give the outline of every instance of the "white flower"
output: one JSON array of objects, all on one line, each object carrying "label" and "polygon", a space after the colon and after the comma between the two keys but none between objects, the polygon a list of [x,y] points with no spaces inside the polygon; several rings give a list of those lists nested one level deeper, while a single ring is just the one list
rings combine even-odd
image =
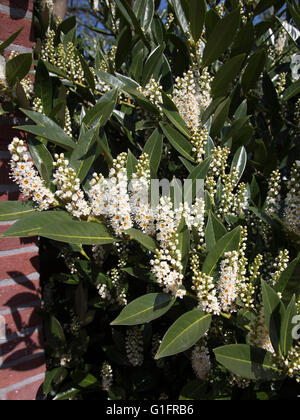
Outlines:
[{"label": "white flower", "polygon": [[191,359],[192,367],[195,373],[198,378],[204,381],[207,381],[208,379],[209,374],[211,370],[211,364],[209,352],[208,348],[204,346],[200,346],[196,345],[198,346],[195,346],[192,352]]},{"label": "white flower", "polygon": [[234,311],[233,305],[238,295],[238,253],[235,251],[225,253],[225,259],[221,262],[220,277],[218,283],[219,298],[221,309],[225,312],[230,312]]}]

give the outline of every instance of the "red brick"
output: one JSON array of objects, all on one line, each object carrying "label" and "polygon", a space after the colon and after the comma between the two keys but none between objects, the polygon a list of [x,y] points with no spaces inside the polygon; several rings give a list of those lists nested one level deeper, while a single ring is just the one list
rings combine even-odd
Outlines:
[{"label": "red brick", "polygon": [[9,400],[30,401],[36,400],[36,396],[38,392],[39,388],[40,388],[44,381],[44,379],[41,379],[37,381],[27,385],[19,389],[17,389],[8,393],[7,394],[6,399]]},{"label": "red brick", "polygon": [[40,331],[35,330],[34,333],[29,336],[24,337],[13,340],[5,343],[1,345],[1,351],[3,363],[3,369],[5,369],[5,364],[11,363],[15,363],[19,359],[39,353],[41,353],[42,343],[43,345]]},{"label": "red brick", "polygon": [[24,283],[17,284],[10,286],[0,287],[0,310],[6,309],[7,307],[11,308],[15,308],[20,307],[23,305],[32,303],[38,301],[40,298],[40,290],[38,289],[39,285],[39,279],[35,280],[29,280]]},{"label": "red brick", "polygon": [[38,307],[34,308],[30,307],[31,308],[27,308],[19,310],[15,310],[11,313],[4,315],[5,322],[6,326],[6,335],[13,334],[28,328],[32,328],[41,325],[40,308]]},{"label": "red brick", "polygon": [[[37,244],[37,238],[1,238],[0,241],[0,251],[17,249],[25,247],[32,246]],[[1,226],[0,224],[0,235],[4,233],[4,232],[11,226],[7,225]]]},{"label": "red brick", "polygon": [[19,35],[14,41],[14,44],[26,47],[33,47],[33,30],[32,23],[27,19],[12,19],[6,14],[0,12],[0,40],[4,41],[12,35],[21,28],[23,28],[22,32]]},{"label": "red brick", "polygon": [[36,357],[31,360],[24,362],[24,361],[19,364],[7,369],[0,370],[0,390],[8,387],[45,372],[44,360],[44,356],[42,355]]},{"label": "red brick", "polygon": [[27,253],[20,255],[19,254],[11,256],[0,257],[0,279],[12,278],[20,275],[20,273],[26,276],[27,275],[39,270],[37,265],[38,261],[38,255],[35,251],[30,253]]},{"label": "red brick", "polygon": [[0,3],[9,7],[20,9],[31,12],[33,11],[33,0],[1,0]]}]

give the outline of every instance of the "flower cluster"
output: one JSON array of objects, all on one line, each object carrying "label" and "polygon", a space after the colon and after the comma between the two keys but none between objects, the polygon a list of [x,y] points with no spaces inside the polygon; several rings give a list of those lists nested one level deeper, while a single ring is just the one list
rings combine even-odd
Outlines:
[{"label": "flower cluster", "polygon": [[10,164],[11,170],[11,178],[18,184],[20,189],[24,196],[30,198],[38,204],[40,210],[48,210],[49,208],[58,204],[52,192],[45,186],[43,181],[34,167],[26,147],[24,141],[15,137],[8,148],[12,156]]},{"label": "flower cluster", "polygon": [[127,357],[132,366],[136,367],[138,366],[142,366],[144,361],[144,352],[143,337],[141,332],[139,328],[138,327],[134,327],[132,328],[127,330],[125,342],[125,345]]},{"label": "flower cluster", "polygon": [[239,256],[237,251],[233,251],[225,253],[225,259],[221,262],[220,273],[220,277],[218,283],[219,299],[221,306],[221,310],[225,312],[232,312],[236,309],[234,305],[238,295],[238,256]]},{"label": "flower cluster", "polygon": [[142,93],[145,97],[149,99],[150,102],[156,106],[161,110],[161,104],[163,103],[162,94],[162,88],[159,82],[157,81],[152,77],[149,82],[148,82],[144,88],[140,87],[138,87],[138,91]]},{"label": "flower cluster", "polygon": [[275,215],[279,212],[281,204],[281,178],[280,171],[276,170],[272,172],[268,185],[268,191],[265,208],[266,213],[270,215]]},{"label": "flower cluster", "polygon": [[53,183],[57,188],[55,195],[64,205],[67,211],[77,218],[86,218],[90,215],[91,211],[89,205],[85,199],[82,191],[80,187],[80,181],[77,177],[75,172],[69,165],[69,161],[65,158],[64,154],[57,155],[56,153],[55,157],[56,161],[54,162],[54,166],[56,169],[53,175]]},{"label": "flower cluster", "polygon": [[276,368],[280,368],[284,372],[291,378],[295,378],[298,384],[299,382],[300,384],[300,345],[298,344],[291,348],[287,356],[286,357],[282,356],[278,356],[274,357],[275,361],[273,365]]},{"label": "flower cluster", "polygon": [[197,377],[203,381],[207,381],[212,367],[208,347],[204,346],[197,345],[193,348],[191,358],[192,367]]},{"label": "flower cluster", "polygon": [[186,74],[185,72],[182,78],[177,78],[173,93],[173,100],[181,116],[191,131],[192,135],[196,135],[196,134],[200,128],[200,121],[201,111],[207,108],[211,101],[210,92],[210,87],[211,79],[206,68],[201,75],[195,73],[194,69],[190,69]]},{"label": "flower cluster", "polygon": [[217,291],[215,286],[213,277],[207,275],[201,272],[200,267],[200,259],[199,255],[195,253],[192,257],[191,262],[191,267],[193,275],[192,279],[193,283],[192,290],[194,290],[199,301],[199,306],[203,311],[217,315],[221,314],[220,313],[220,308],[217,297]]},{"label": "flower cluster", "polygon": [[263,305],[258,310],[258,312],[255,318],[250,325],[249,341],[251,345],[261,348],[270,352],[274,354],[274,351],[266,324],[265,315]]},{"label": "flower cluster", "polygon": [[113,371],[111,365],[106,361],[105,361],[102,366],[101,371],[101,377],[102,389],[105,391],[109,391],[113,383]]},{"label": "flower cluster", "polygon": [[280,250],[279,254],[276,258],[273,266],[273,270],[272,270],[270,283],[274,286],[277,284],[280,278],[281,274],[285,271],[288,266],[289,260],[289,251],[286,249],[282,250]]},{"label": "flower cluster", "polygon": [[151,179],[150,172],[150,165],[149,156],[145,153],[140,156],[136,168],[136,172],[133,174],[131,183],[132,189],[130,200],[130,204],[132,213],[135,221],[138,226],[143,232],[152,236],[155,234],[155,215],[150,203],[149,202],[149,191]]},{"label": "flower cluster", "polygon": [[285,222],[288,229],[297,234],[300,235],[300,228],[299,224],[300,218],[300,163],[296,162],[293,167],[291,173],[290,178],[288,182],[287,189],[288,187],[288,193],[285,200]]}]

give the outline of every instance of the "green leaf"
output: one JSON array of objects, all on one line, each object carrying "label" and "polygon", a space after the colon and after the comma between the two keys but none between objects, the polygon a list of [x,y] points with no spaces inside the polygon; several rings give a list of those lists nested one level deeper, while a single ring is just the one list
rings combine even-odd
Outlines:
[{"label": "green leaf", "polygon": [[162,108],[164,113],[171,123],[185,136],[189,138],[191,137],[190,131],[186,125],[185,121],[182,119],[179,113],[177,108],[174,103],[170,98],[170,97],[163,92],[162,95],[163,99],[163,103]]},{"label": "green leaf", "polygon": [[217,264],[220,259],[224,254],[226,252],[234,251],[238,249],[240,242],[241,233],[241,229],[239,226],[232,231],[228,233],[220,239],[219,239],[215,245],[208,254],[204,262],[202,269],[203,273],[210,275],[214,270]]},{"label": "green leaf", "polygon": [[129,182],[131,181],[132,177],[132,176],[136,171],[136,167],[138,163],[137,159],[136,158],[129,149],[128,151],[127,166],[127,175]]},{"label": "green leaf", "polygon": [[44,225],[47,224],[51,225],[52,223],[57,222],[63,223],[72,220],[72,217],[68,213],[61,211],[47,211],[43,212],[33,212],[35,213],[25,215],[8,229],[1,237],[24,237],[37,236]]},{"label": "green leaf", "polygon": [[196,380],[189,381],[183,388],[180,392],[179,400],[182,401],[195,400],[199,401],[200,400],[206,399],[207,395],[207,385],[205,382],[198,379],[194,379]]},{"label": "green leaf", "polygon": [[61,400],[70,400],[70,399],[75,397],[76,395],[80,393],[80,390],[75,388],[71,388],[65,391],[59,392],[54,398],[54,400],[58,401]]},{"label": "green leaf", "polygon": [[179,249],[181,253],[181,257],[183,268],[183,273],[185,273],[188,264],[190,249],[190,240],[191,240],[190,236],[190,232],[187,226],[184,218],[183,218],[177,230],[178,238],[178,249]]},{"label": "green leaf", "polygon": [[205,21],[205,20],[207,9],[206,1],[204,0],[189,0],[189,18],[191,33],[194,41],[197,43],[201,36]]},{"label": "green leaf", "polygon": [[83,121],[87,126],[92,126],[96,121],[97,123],[101,122],[102,128],[106,124],[115,108],[118,96],[118,89],[116,88],[111,90],[101,97],[101,98],[93,107],[89,109],[84,118]]},{"label": "green leaf", "polygon": [[294,326],[292,322],[293,319],[295,315],[297,315],[298,310],[297,312],[296,299],[294,294],[285,312],[284,318],[283,318],[281,326],[280,342],[280,346],[283,356],[287,356],[290,349],[291,349],[293,342],[292,331]]},{"label": "green leaf", "polygon": [[56,123],[46,116],[42,114],[35,112],[27,110],[22,109],[22,112],[34,121],[38,126],[19,126],[18,129],[29,132],[38,136],[46,139],[68,150],[73,150],[75,143],[72,138],[67,135],[62,128],[57,125]]},{"label": "green leaf", "polygon": [[103,245],[113,243],[116,241],[104,224],[89,222],[72,220],[67,222],[57,222],[50,224],[43,225],[39,231],[39,236],[62,242],[73,244],[86,245]]},{"label": "green leaf", "polygon": [[132,10],[131,6],[127,0],[115,0],[116,3],[118,8],[123,16],[126,20],[135,30],[147,47],[149,47],[149,43],[146,38],[138,20],[135,15],[133,10]]},{"label": "green leaf", "polygon": [[15,201],[6,201],[4,202],[0,202],[0,221],[9,221],[19,219],[28,215],[32,213],[36,212],[36,210],[33,202]]},{"label": "green leaf", "polygon": [[53,159],[51,154],[47,148],[43,143],[36,139],[28,139],[27,142],[29,148],[30,154],[33,159],[38,170],[46,185],[49,189],[51,186],[51,178],[53,170]]},{"label": "green leaf", "polygon": [[110,325],[138,325],[147,323],[159,318],[169,311],[175,302],[175,298],[170,295],[166,294],[151,293],[138,298],[129,304],[124,308],[120,314]]},{"label": "green leaf", "polygon": [[215,76],[211,86],[211,93],[214,98],[225,96],[227,95],[230,85],[234,80],[239,73],[246,56],[246,54],[241,54],[234,57],[225,63],[218,71]]},{"label": "green leaf", "polygon": [[150,28],[151,27],[154,16],[155,8],[155,4],[154,0],[146,0],[145,4],[145,8],[141,17],[141,23],[142,27],[146,33],[147,33]]},{"label": "green leaf", "polygon": [[85,81],[87,86],[93,91],[95,90],[95,80],[94,76],[91,71],[88,65],[84,56],[78,52],[77,51],[77,56],[78,56],[83,70],[84,74]]},{"label": "green leaf", "polygon": [[283,293],[286,289],[291,278],[296,274],[298,269],[300,265],[300,255],[290,263],[286,269],[281,275],[274,289],[278,292]]},{"label": "green leaf", "polygon": [[264,311],[265,315],[266,325],[268,329],[272,344],[276,353],[282,354],[282,350],[280,345],[281,327],[283,321],[285,316],[285,310],[284,306],[275,290],[264,281],[262,279],[262,292]]},{"label": "green leaf", "polygon": [[66,342],[66,338],[62,327],[60,323],[54,315],[52,315],[50,321],[50,331],[53,338],[57,341],[59,345],[64,345]]},{"label": "green leaf", "polygon": [[189,31],[189,27],[183,8],[180,0],[168,0],[169,4],[170,3],[174,10],[179,24],[182,30],[183,34],[185,34],[187,35]]},{"label": "green leaf", "polygon": [[238,8],[232,12],[226,15],[215,27],[209,37],[203,53],[202,67],[207,67],[216,60],[226,51],[233,41],[240,22],[240,13]]},{"label": "green leaf", "polygon": [[225,227],[221,221],[210,211],[209,213],[208,220],[206,228],[205,237],[205,242],[207,247],[207,251],[209,252],[213,249],[215,245],[221,238],[227,234],[227,231]]},{"label": "green leaf", "polygon": [[230,98],[228,98],[223,101],[220,104],[217,108],[212,121],[211,136],[213,137],[218,136],[226,121],[227,120],[230,108],[230,104],[231,102]]},{"label": "green leaf", "polygon": [[[298,11],[292,7],[291,3],[287,1],[288,9],[299,30],[300,30],[300,13],[298,13]],[[299,11],[299,8],[298,9]]]},{"label": "green leaf", "polygon": [[252,21],[250,21],[243,25],[238,33],[231,50],[231,53],[232,57],[236,56],[239,54],[245,53],[248,55],[251,51],[253,47],[255,40],[255,34],[254,27]]},{"label": "green leaf", "polygon": [[214,349],[214,351],[217,361],[234,374],[252,380],[258,380],[269,381],[282,379],[283,376],[280,370],[275,367],[273,367],[272,354],[262,349],[243,344],[231,344],[233,345],[228,345]]},{"label": "green leaf", "polygon": [[151,176],[153,179],[156,175],[160,164],[162,154],[163,146],[163,135],[158,131],[160,130],[156,129],[154,131],[147,141],[144,147],[143,152],[148,154],[150,162]]},{"label": "green leaf", "polygon": [[115,60],[116,69],[119,70],[124,62],[125,62],[130,50],[129,46],[131,45],[132,41],[132,31],[130,27],[129,26],[125,26],[120,33],[117,40],[117,48]]},{"label": "green leaf", "polygon": [[6,66],[6,78],[8,85],[12,87],[13,86],[19,81],[19,82],[29,73],[32,63],[32,54],[30,53],[23,53],[25,54],[20,54],[13,58],[7,61]]},{"label": "green leaf", "polygon": [[290,99],[299,94],[300,90],[300,80],[297,80],[297,81],[293,83],[284,91],[283,96],[283,100],[286,101],[290,100]]},{"label": "green leaf", "polygon": [[88,131],[83,123],[82,129],[77,143],[71,155],[70,160],[70,166],[75,170],[77,178],[79,178],[82,183],[87,176],[95,157],[95,153],[92,149],[93,144],[95,144],[96,140],[96,134],[99,128],[92,128]]},{"label": "green leaf", "polygon": [[161,65],[162,55],[165,48],[165,44],[161,44],[163,45],[158,46],[151,52],[146,61],[144,66],[142,78],[142,86],[146,86],[146,85],[149,81],[154,73],[157,66],[161,67]]},{"label": "green leaf", "polygon": [[53,384],[61,383],[64,378],[65,378],[67,374],[67,370],[63,367],[59,367],[59,368],[52,369],[51,371],[47,371],[45,375],[45,379],[43,385],[43,392],[46,396],[48,394],[52,391],[53,387]]},{"label": "green leaf", "polygon": [[211,322],[211,315],[204,313],[198,309],[194,309],[194,310],[187,312],[177,319],[168,330],[163,339],[156,356],[155,355],[155,360],[165,357],[177,354],[187,350],[198,342],[210,328]]},{"label": "green leaf", "polygon": [[137,241],[147,249],[153,252],[155,252],[158,247],[154,239],[149,236],[141,231],[133,228],[126,230],[126,234],[133,240]]},{"label": "green leaf", "polygon": [[14,33],[8,38],[0,44],[0,54],[3,54],[5,49],[14,42],[14,41],[22,31],[25,28],[22,28],[20,29]]},{"label": "green leaf", "polygon": [[235,168],[238,172],[238,177],[237,184],[238,184],[243,174],[246,167],[247,161],[247,154],[246,150],[244,146],[241,146],[237,151],[233,159],[231,167],[231,174]]},{"label": "green leaf", "polygon": [[171,144],[181,155],[187,159],[192,162],[194,162],[194,160],[192,156],[191,157],[193,147],[191,143],[174,128],[169,125],[165,125],[161,123],[160,122],[160,126],[164,134],[167,138]]},{"label": "green leaf", "polygon": [[259,80],[262,73],[266,64],[267,58],[267,52],[265,48],[261,48],[254,53],[250,58],[247,66],[241,80],[242,87],[245,94],[249,92],[250,89],[254,88]]},{"label": "green leaf", "polygon": [[36,68],[35,83],[34,89],[35,91],[35,95],[41,99],[43,107],[44,112],[48,117],[52,110],[53,91],[51,79],[47,68],[42,60],[39,60]]},{"label": "green leaf", "polygon": [[187,179],[192,181],[191,183],[187,184],[187,186],[184,190],[185,201],[189,201],[191,199],[193,201],[197,194],[201,193],[203,191],[199,190],[199,188],[203,188],[204,184],[202,183],[197,182],[205,179],[209,170],[211,162],[211,158],[207,158],[200,164],[192,170]]}]

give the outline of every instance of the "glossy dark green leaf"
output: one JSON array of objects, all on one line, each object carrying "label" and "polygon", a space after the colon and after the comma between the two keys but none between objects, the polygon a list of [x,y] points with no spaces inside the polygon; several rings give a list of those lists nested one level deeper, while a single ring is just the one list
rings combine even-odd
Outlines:
[{"label": "glossy dark green leaf", "polygon": [[295,96],[299,94],[300,90],[300,80],[293,82],[284,92],[283,95],[283,100],[287,101],[294,97]]},{"label": "glossy dark green leaf", "polygon": [[221,102],[221,103],[217,108],[212,121],[211,136],[213,137],[218,136],[226,121],[228,117],[230,106],[230,98],[228,98]]},{"label": "glossy dark green leaf", "polygon": [[246,378],[252,380],[258,380],[269,381],[282,379],[283,376],[280,370],[273,366],[272,354],[262,349],[250,346],[246,344],[231,344],[233,345],[228,345],[214,349],[214,351],[217,361],[231,372],[243,378]]},{"label": "glossy dark green leaf", "polygon": [[296,299],[294,294],[285,312],[284,318],[282,319],[280,339],[280,346],[283,356],[287,356],[289,351],[292,347],[293,341],[292,331],[294,327],[294,325],[292,322],[295,315],[297,315],[298,310],[297,312]]},{"label": "glossy dark green leaf", "polygon": [[185,313],[173,323],[166,333],[159,348],[158,352],[154,359],[158,359],[184,352],[197,343],[209,329],[211,324],[211,315],[203,312],[199,309],[195,309]]},{"label": "glossy dark green leaf", "polygon": [[243,53],[248,54],[251,52],[253,45],[255,41],[255,33],[253,23],[250,21],[241,27],[237,35],[231,50],[231,56],[233,57]]},{"label": "glossy dark green leaf", "polygon": [[25,28],[22,28],[20,29],[14,33],[8,38],[0,44],[0,53],[3,54],[5,49],[10,46],[22,31]]},{"label": "glossy dark green leaf", "polygon": [[174,9],[177,20],[182,30],[183,34],[188,34],[189,30],[189,27],[187,19],[183,8],[180,0],[168,0],[168,1]]},{"label": "glossy dark green leaf", "polygon": [[88,130],[83,128],[85,124],[83,123],[82,129],[77,143],[71,155],[70,160],[70,166],[75,170],[77,178],[79,178],[82,183],[87,175],[95,158],[95,150],[93,153],[92,147],[96,140],[96,134],[98,130],[97,128],[92,128]]},{"label": "glossy dark green leaf", "polygon": [[242,87],[245,94],[251,89],[255,87],[260,78],[265,66],[267,59],[267,54],[266,49],[262,48],[254,53],[250,58],[247,66],[241,80]]},{"label": "glossy dark green leaf", "polygon": [[45,212],[34,212],[31,214],[23,215],[23,217],[15,223],[1,236],[4,237],[24,237],[37,236],[44,225],[47,224],[51,225],[53,223],[58,222],[63,223],[67,222],[72,221],[72,217],[68,213],[61,211],[47,211]]},{"label": "glossy dark green leaf", "polygon": [[34,139],[28,139],[27,142],[31,157],[32,157],[39,172],[44,181],[46,186],[50,188],[51,184],[51,178],[53,170],[53,159],[51,154],[47,148],[43,143],[38,140]]},{"label": "glossy dark green leaf", "polygon": [[116,105],[118,94],[118,88],[111,90],[101,97],[101,99],[97,102],[95,106],[91,108],[86,114],[83,120],[84,123],[88,126],[101,122],[101,126],[105,126],[111,115]]},{"label": "glossy dark green leaf", "polygon": [[241,54],[232,58],[223,65],[218,71],[213,80],[211,87],[212,96],[215,98],[219,97],[226,96],[231,82],[233,82],[236,77],[239,73],[246,56],[245,54]]},{"label": "glossy dark green leaf", "polygon": [[240,13],[238,8],[232,12],[228,14],[219,22],[217,24],[212,32],[209,37],[203,53],[203,59],[202,64],[204,68],[209,65],[219,58],[228,48],[234,39],[237,30],[240,22]]},{"label": "glossy dark green leaf", "polygon": [[159,318],[169,311],[175,302],[175,298],[167,294],[152,293],[140,297],[127,305],[122,311],[118,317],[110,325],[138,325],[147,323]]},{"label": "glossy dark green leaf", "polygon": [[126,234],[133,240],[134,240],[138,242],[147,249],[153,252],[155,252],[158,247],[154,239],[149,236],[141,231],[133,228],[126,230]]},{"label": "glossy dark green leaf", "polygon": [[155,70],[155,68],[159,65],[161,68],[161,64],[162,56],[165,46],[163,43],[162,45],[158,46],[151,52],[146,61],[144,65],[143,73],[142,78],[142,85],[144,86],[148,83],[152,76]]},{"label": "glossy dark green leaf", "polygon": [[285,317],[285,310],[284,306],[279,297],[276,291],[264,281],[262,279],[262,294],[266,324],[268,329],[272,344],[274,349],[276,353],[282,354],[282,349],[280,343],[281,330],[281,326]]},{"label": "glossy dark green leaf", "polygon": [[129,26],[125,26],[120,33],[117,40],[117,48],[115,62],[117,71],[118,70],[119,70],[124,62],[125,62],[128,55],[130,51],[130,47],[132,40],[132,32],[130,27]]},{"label": "glossy dark green leaf", "polygon": [[205,233],[205,241],[207,249],[208,253],[209,252],[213,249],[215,245],[223,236],[227,234],[227,231],[220,219],[219,219],[210,211],[209,213],[208,220]]},{"label": "glossy dark green leaf", "polygon": [[35,95],[41,99],[43,108],[45,114],[49,116],[52,110],[53,91],[51,79],[47,68],[42,60],[39,60],[37,65],[35,79]]},{"label": "glossy dark green leaf", "polygon": [[18,129],[29,132],[38,136],[46,139],[68,150],[72,150],[75,146],[75,141],[66,134],[62,128],[58,126],[55,122],[46,116],[42,114],[35,112],[27,110],[22,109],[22,112],[35,122],[38,126],[26,126],[18,127]]},{"label": "glossy dark green leaf", "polygon": [[205,21],[206,14],[207,8],[206,1],[204,0],[189,0],[189,18],[191,33],[194,40],[197,43],[201,36]]},{"label": "glossy dark green leaf", "polygon": [[13,58],[7,61],[5,70],[6,72],[6,79],[9,86],[14,86],[18,80],[19,82],[29,73],[32,63],[32,54],[30,53],[22,53],[24,54],[20,54]]},{"label": "glossy dark green leaf", "polygon": [[141,17],[141,25],[145,32],[148,32],[152,24],[153,19],[155,10],[155,4],[154,0],[146,0],[145,3],[145,7],[143,13]]},{"label": "glossy dark green leaf", "polygon": [[87,86],[93,91],[95,90],[95,78],[90,69],[87,63],[85,58],[82,54],[78,53],[78,56],[83,70],[84,74],[85,81]]},{"label": "glossy dark green leaf", "polygon": [[300,255],[290,263],[286,269],[281,275],[275,287],[275,291],[282,293],[287,289],[289,282],[294,275],[296,273],[300,266]]},{"label": "glossy dark green leaf", "polygon": [[241,146],[237,151],[234,156],[231,167],[231,174],[234,169],[236,169],[238,172],[238,178],[237,183],[239,182],[242,177],[246,167],[247,161],[247,154],[246,150],[244,146]]},{"label": "glossy dark green leaf", "polygon": [[52,315],[50,321],[50,328],[51,334],[55,340],[57,340],[60,345],[62,345],[66,343],[66,338],[62,327],[60,323],[54,315]]},{"label": "glossy dark green leaf", "polygon": [[9,221],[13,220],[20,219],[23,217],[35,212],[36,211],[35,206],[33,202],[15,201],[3,201],[5,202],[0,202],[0,221]]},{"label": "glossy dark green leaf", "polygon": [[160,130],[156,129],[149,138],[146,143],[143,150],[143,153],[147,153],[149,155],[151,174],[152,178],[156,175],[160,164],[162,154],[163,146],[163,135],[158,131]]},{"label": "glossy dark green leaf", "polygon": [[108,230],[104,224],[83,221],[71,220],[72,221],[61,222],[59,221],[43,225],[39,231],[39,236],[45,237],[60,242],[83,245],[102,245],[114,243],[116,240]]},{"label": "glossy dark green leaf", "polygon": [[211,162],[211,158],[207,158],[200,164],[191,171],[187,179],[193,181],[191,182],[188,181],[185,187],[184,191],[185,201],[193,201],[196,196],[201,196],[201,193],[204,193],[204,180],[206,177],[210,167]]},{"label": "glossy dark green leaf", "polygon": [[173,147],[184,157],[189,160],[189,161],[194,162],[194,160],[192,156],[191,157],[193,147],[191,143],[177,130],[169,125],[165,125],[161,123],[160,122],[160,126],[164,134]]},{"label": "glossy dark green leaf", "polygon": [[138,163],[137,159],[132,153],[129,149],[128,151],[127,164],[127,175],[129,182],[131,181],[133,173],[137,172],[136,171],[136,167]]},{"label": "glossy dark green leaf", "polygon": [[188,264],[190,249],[190,243],[191,239],[190,236],[190,232],[188,228],[184,219],[183,219],[180,224],[177,230],[178,238],[178,249],[180,250],[181,254],[181,259],[183,267],[183,273],[185,273]]},{"label": "glossy dark green leaf", "polygon": [[163,106],[162,104],[163,111],[166,116],[173,125],[184,135],[189,138],[190,138],[190,132],[185,122],[181,117],[179,113],[177,108],[174,103],[170,98],[170,97],[163,92]]},{"label": "glossy dark green leaf", "polygon": [[241,233],[241,228],[237,227],[232,231],[228,233],[220,239],[219,239],[215,245],[208,254],[203,264],[202,270],[204,274],[210,275],[214,270],[218,262],[226,252],[234,251],[238,249],[240,243]]}]

